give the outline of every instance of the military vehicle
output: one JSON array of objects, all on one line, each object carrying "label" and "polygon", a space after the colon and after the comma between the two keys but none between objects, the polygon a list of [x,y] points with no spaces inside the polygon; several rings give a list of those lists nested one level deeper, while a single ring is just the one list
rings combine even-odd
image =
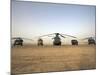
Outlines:
[{"label": "military vehicle", "polygon": [[78,41],[76,40],[71,40],[72,45],[78,45]]},{"label": "military vehicle", "polygon": [[23,46],[23,39],[21,38],[16,38],[16,40],[14,42],[14,46],[18,45]]},{"label": "military vehicle", "polygon": [[88,39],[88,43],[89,45],[94,44],[95,45],[96,44],[95,39],[93,39],[92,37]]},{"label": "military vehicle", "polygon": [[38,40],[38,46],[43,46],[43,41],[40,37]]},{"label": "military vehicle", "polygon": [[95,45],[96,44],[95,37],[86,37],[88,38],[84,38],[83,40],[87,40],[88,44],[89,45],[94,44]]},{"label": "military vehicle", "polygon": [[[58,33],[52,33],[54,34],[49,34],[41,36],[38,37],[41,38],[46,36],[51,37],[55,37],[51,39],[55,39],[53,41],[53,45],[58,46],[60,46],[62,44],[61,39],[60,37],[65,38],[66,38],[66,36],[74,38],[77,38],[75,37],[70,35]],[[43,45],[43,40],[41,39],[38,40],[38,45],[44,46]],[[56,35],[54,36],[49,36],[51,35]]]},{"label": "military vehicle", "polygon": [[[19,45],[19,46],[23,46],[23,42],[24,42],[24,40],[30,40],[33,41],[32,39],[28,39],[28,38],[22,38],[22,37],[14,37],[10,39],[14,40],[13,46],[16,46]],[[23,39],[25,39],[23,40]]]}]

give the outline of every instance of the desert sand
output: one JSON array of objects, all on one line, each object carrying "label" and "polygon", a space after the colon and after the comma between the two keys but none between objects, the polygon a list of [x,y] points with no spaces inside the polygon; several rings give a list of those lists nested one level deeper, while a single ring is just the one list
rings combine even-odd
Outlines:
[{"label": "desert sand", "polygon": [[14,74],[23,74],[30,73],[45,72],[66,71],[83,70],[95,69],[96,67],[96,49],[95,45],[82,45],[74,46],[70,45],[58,46],[41,46],[37,47],[39,46],[28,45],[24,45],[22,48],[21,46],[13,47],[11,49],[11,73]]}]

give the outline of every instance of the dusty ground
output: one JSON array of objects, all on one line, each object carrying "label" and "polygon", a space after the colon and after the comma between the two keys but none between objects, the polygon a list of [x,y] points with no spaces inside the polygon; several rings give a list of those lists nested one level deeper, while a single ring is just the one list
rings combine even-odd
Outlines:
[{"label": "dusty ground", "polygon": [[11,57],[11,69],[12,73],[17,74],[22,73],[20,74],[26,73],[43,72],[60,71],[66,71],[77,70],[94,69],[96,68],[96,50],[94,45],[88,46],[90,45],[85,45],[73,46],[69,45],[71,46],[45,46],[41,47],[29,45],[21,47],[19,47],[21,46],[12,48],[11,53],[12,54]]}]

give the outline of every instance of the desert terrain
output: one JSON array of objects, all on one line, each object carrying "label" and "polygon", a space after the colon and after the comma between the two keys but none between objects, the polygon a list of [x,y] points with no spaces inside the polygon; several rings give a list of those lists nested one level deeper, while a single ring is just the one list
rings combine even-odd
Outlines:
[{"label": "desert terrain", "polygon": [[95,69],[96,67],[96,49],[95,45],[82,45],[74,46],[70,45],[56,46],[39,46],[27,45],[22,46],[24,47],[19,46],[13,47],[11,49],[11,73],[14,74],[24,74],[31,73],[46,72],[65,71],[82,70],[86,70]]}]

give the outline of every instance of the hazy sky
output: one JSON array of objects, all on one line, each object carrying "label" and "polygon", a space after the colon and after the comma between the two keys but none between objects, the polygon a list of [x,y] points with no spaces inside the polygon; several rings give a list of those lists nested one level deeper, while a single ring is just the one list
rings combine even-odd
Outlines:
[{"label": "hazy sky", "polygon": [[46,34],[57,33],[62,33],[71,35],[75,36],[79,38],[82,38],[90,36],[94,36],[95,34],[95,16],[96,10],[95,6],[83,5],[78,5],[62,4],[56,4],[44,3],[40,3],[24,1],[12,1],[12,36],[17,36],[29,38],[33,38],[37,36],[45,35]]}]

